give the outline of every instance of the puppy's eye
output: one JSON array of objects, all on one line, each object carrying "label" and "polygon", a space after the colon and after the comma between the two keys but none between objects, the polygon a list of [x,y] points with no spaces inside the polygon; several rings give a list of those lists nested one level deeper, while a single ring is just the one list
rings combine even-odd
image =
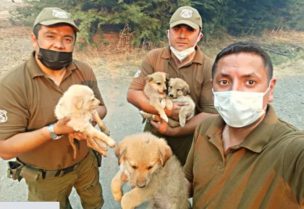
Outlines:
[{"label": "puppy's eye", "polygon": [[130,166],[135,170],[138,168],[137,166],[133,165]]},{"label": "puppy's eye", "polygon": [[182,89],[177,89],[177,91],[182,91]]},{"label": "puppy's eye", "polygon": [[152,164],[151,166],[148,166],[147,169],[149,170],[153,168]]}]

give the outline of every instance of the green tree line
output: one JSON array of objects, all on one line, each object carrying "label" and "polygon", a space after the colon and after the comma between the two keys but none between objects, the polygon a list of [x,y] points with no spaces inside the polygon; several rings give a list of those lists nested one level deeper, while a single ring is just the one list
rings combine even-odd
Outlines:
[{"label": "green tree line", "polygon": [[108,30],[120,31],[126,26],[130,27],[130,31],[133,35],[133,44],[136,46],[149,42],[156,46],[165,38],[169,23],[170,16],[179,6],[190,5],[197,8],[203,18],[203,31],[206,37],[215,36],[221,36],[224,31],[234,36],[247,35],[259,35],[265,30],[304,30],[304,0],[148,0],[150,1],[142,0],[24,0],[26,6],[17,8],[13,13],[13,21],[21,21],[26,24],[32,24],[36,16],[43,7],[48,6],[53,6],[60,7],[68,11],[72,14],[80,28],[80,35],[85,43],[91,43],[93,34],[102,33]]}]

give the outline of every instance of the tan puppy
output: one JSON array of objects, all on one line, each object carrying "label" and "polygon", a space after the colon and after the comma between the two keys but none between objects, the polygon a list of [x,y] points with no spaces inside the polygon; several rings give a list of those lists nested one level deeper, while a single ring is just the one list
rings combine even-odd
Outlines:
[{"label": "tan puppy", "polygon": [[[58,120],[66,117],[70,119],[67,124],[68,126],[72,127],[75,131],[83,133],[87,139],[87,145],[92,148],[104,155],[106,155],[106,145],[112,147],[115,145],[115,141],[105,134],[109,134],[109,130],[99,116],[96,110],[100,102],[94,95],[93,91],[87,86],[83,85],[76,84],[69,87],[69,88],[63,95],[59,100],[55,108],[55,114]],[[74,152],[74,160],[76,157],[76,147],[74,143],[75,134],[69,134],[69,140]],[[100,128],[103,132],[99,131],[91,125],[92,120],[96,121]]]},{"label": "tan puppy", "polygon": [[[177,102],[180,103],[184,103],[179,112],[179,124],[182,127],[184,127],[186,123],[186,121],[193,117],[195,113],[195,104],[189,94],[190,94],[190,90],[189,86],[183,79],[177,78],[170,78],[169,82],[168,93],[169,98],[172,99],[173,103]],[[177,126],[178,124],[176,125],[176,121],[170,120],[169,121],[169,125],[173,127]]]},{"label": "tan puppy", "polygon": [[[121,205],[122,209],[133,209],[148,200],[149,208],[158,209],[184,209],[188,207],[187,181],[185,180],[183,171],[177,158],[173,155],[171,150],[164,139],[159,138],[147,132],[125,137],[118,145],[115,152],[119,160],[120,165],[120,169],[113,179],[111,185],[113,197],[117,201],[121,201]],[[128,193],[122,194],[122,185],[128,181],[132,188]]]},{"label": "tan puppy", "polygon": [[164,121],[168,122],[168,118],[164,110],[165,108],[172,109],[173,105],[171,101],[167,98],[166,91],[167,87],[166,86],[166,73],[162,72],[156,72],[147,76],[146,83],[144,89],[144,93],[149,99],[150,104],[156,109],[160,116]]}]

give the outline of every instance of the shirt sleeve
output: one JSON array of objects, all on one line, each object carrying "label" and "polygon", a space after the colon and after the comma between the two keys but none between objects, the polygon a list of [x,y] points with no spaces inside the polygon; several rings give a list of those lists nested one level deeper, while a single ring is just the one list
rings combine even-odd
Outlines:
[{"label": "shirt sleeve", "polygon": [[302,131],[298,131],[293,135],[295,136],[287,136],[290,137],[294,137],[293,141],[290,143],[285,151],[284,164],[284,166],[283,170],[285,179],[289,182],[289,185],[293,191],[300,205],[304,205],[304,151],[304,132]]},{"label": "shirt sleeve", "polygon": [[[29,114],[27,106],[27,102],[25,101],[26,95],[22,95],[24,91],[23,92],[19,83],[6,82],[3,78],[0,83],[0,95],[6,95],[1,97],[0,102],[0,140],[5,140],[14,135],[18,133],[26,131],[27,123],[28,125]],[[11,81],[13,79],[6,79]]]},{"label": "shirt sleeve", "polygon": [[213,96],[212,89],[211,72],[212,64],[210,59],[206,57],[205,58],[203,73],[204,80],[202,84],[201,93],[199,104],[198,108],[199,112],[213,113],[217,113],[216,109],[214,107]]},{"label": "shirt sleeve", "polygon": [[129,89],[138,90],[143,90],[144,88],[146,76],[153,73],[155,70],[151,62],[151,56],[149,52],[148,54],[144,59],[140,67],[140,68],[135,74],[131,83],[129,87]]}]

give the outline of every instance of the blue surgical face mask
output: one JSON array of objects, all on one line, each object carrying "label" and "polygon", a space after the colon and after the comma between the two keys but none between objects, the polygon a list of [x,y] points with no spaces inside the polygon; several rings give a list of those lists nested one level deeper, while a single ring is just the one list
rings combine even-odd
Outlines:
[{"label": "blue surgical face mask", "polygon": [[64,52],[51,50],[47,49],[39,48],[38,58],[43,65],[52,70],[60,70],[66,67],[70,64],[71,64],[73,58],[72,57],[72,52]]}]

